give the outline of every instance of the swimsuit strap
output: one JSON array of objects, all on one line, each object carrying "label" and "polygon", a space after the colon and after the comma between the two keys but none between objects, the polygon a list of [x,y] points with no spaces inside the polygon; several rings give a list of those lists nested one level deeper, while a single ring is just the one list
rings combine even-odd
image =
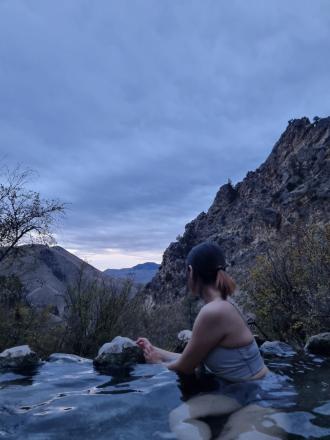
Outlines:
[{"label": "swimsuit strap", "polygon": [[247,319],[240,309],[239,308],[234,301],[229,301],[234,307],[238,312],[242,318],[244,322],[248,325],[248,323]]}]

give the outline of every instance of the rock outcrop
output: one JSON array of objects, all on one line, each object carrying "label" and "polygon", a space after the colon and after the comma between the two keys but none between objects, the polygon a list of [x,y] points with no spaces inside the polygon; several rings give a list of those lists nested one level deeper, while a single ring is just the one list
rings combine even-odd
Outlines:
[{"label": "rock outcrop", "polygon": [[300,220],[308,224],[329,222],[330,218],[330,117],[321,119],[313,123],[307,117],[289,121],[289,125],[276,144],[266,161],[256,170],[247,174],[243,181],[234,186],[230,183],[224,185],[220,188],[207,212],[202,212],[192,221],[185,226],[185,232],[176,242],[172,242],[165,251],[160,269],[150,283],[146,284],[145,293],[158,302],[165,302],[186,295],[185,261],[186,256],[194,245],[206,240],[217,242],[224,249],[229,265],[228,272],[232,274],[238,283],[246,276],[248,270],[254,262],[257,255],[264,254],[270,239],[281,239],[291,226]]},{"label": "rock outcrop", "polygon": [[40,360],[36,353],[32,351],[28,345],[20,346],[9,348],[0,353],[0,369],[5,369],[22,370],[31,368],[36,366],[39,364]]}]

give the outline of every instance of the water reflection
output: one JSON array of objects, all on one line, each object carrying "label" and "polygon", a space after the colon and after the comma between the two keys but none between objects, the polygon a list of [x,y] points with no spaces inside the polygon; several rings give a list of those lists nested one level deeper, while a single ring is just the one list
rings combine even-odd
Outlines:
[{"label": "water reflection", "polygon": [[40,364],[39,366],[21,370],[23,369],[15,370],[13,373],[12,371],[0,370],[0,390],[10,386],[18,385],[19,386],[31,386],[33,383],[33,379],[38,373],[40,368]]},{"label": "water reflection", "polygon": [[[329,367],[320,368],[326,360],[310,356],[302,358],[298,356],[290,362],[284,362],[280,360],[268,359],[268,366],[275,370],[261,380],[233,384],[223,380],[203,375],[198,379],[184,376],[180,377],[179,386],[182,392],[183,403],[170,412],[169,419],[170,428],[178,440],[239,439],[273,439],[330,438],[329,422],[317,415],[330,415],[329,388]],[[313,410],[313,405],[318,397],[322,397],[322,392],[326,392],[324,405],[317,407]],[[303,377],[299,374],[301,370],[305,371]]]},{"label": "water reflection", "polygon": [[330,438],[329,428],[330,402],[329,382],[330,370],[329,362],[312,356],[288,359],[267,359],[268,364],[276,374],[271,375],[265,380],[242,385],[222,382],[209,375],[200,376],[197,380],[180,377],[160,365],[139,365],[127,374],[109,375],[95,370],[91,362],[70,362],[62,359],[44,363],[34,375],[26,376],[10,373],[0,375],[0,438],[29,440],[42,439],[70,440],[153,439],[190,439],[198,438],[231,439],[275,439]]}]

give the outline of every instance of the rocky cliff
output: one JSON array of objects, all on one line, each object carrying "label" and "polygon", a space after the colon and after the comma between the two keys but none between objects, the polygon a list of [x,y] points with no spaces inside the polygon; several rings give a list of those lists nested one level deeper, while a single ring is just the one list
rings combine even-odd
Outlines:
[{"label": "rocky cliff", "polygon": [[256,257],[266,251],[268,240],[281,238],[290,226],[300,221],[308,224],[320,222],[324,223],[330,221],[330,117],[311,122],[307,117],[291,120],[265,162],[257,170],[248,172],[244,180],[234,186],[229,183],[221,186],[207,212],[202,212],[192,221],[186,225],[184,233],[176,242],[172,242],[164,253],[163,260],[158,272],[145,289],[147,295],[151,295],[155,300],[161,302],[184,295],[186,291],[185,268],[184,264],[186,255],[193,246],[205,240],[215,241],[223,247],[229,264],[228,272],[232,274],[239,283],[246,274]]}]

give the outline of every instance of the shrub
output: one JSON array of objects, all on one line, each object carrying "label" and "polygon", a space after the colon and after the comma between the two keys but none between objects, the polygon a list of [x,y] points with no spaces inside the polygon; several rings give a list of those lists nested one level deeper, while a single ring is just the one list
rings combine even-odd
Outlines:
[{"label": "shrub", "polygon": [[101,345],[119,335],[134,337],[139,328],[143,327],[143,322],[141,322],[142,307],[143,303],[138,292],[130,279],[123,281],[105,281],[101,279],[89,279],[85,277],[84,268],[83,266],[76,283],[68,288],[65,298],[66,302],[65,322],[66,328],[66,336],[63,342],[63,349],[79,355],[90,356],[94,356]]},{"label": "shrub", "polygon": [[155,344],[167,349],[174,349],[177,345],[177,332],[189,326],[187,310],[188,305],[183,301],[167,304],[154,305],[129,278],[121,282],[117,280],[106,282],[97,279],[89,280],[84,276],[83,269],[76,283],[68,289],[66,296],[66,330],[62,350],[85,356],[94,356],[101,345],[119,335],[129,337],[134,340],[141,336],[147,337]]},{"label": "shrub", "polygon": [[302,346],[310,335],[330,329],[330,225],[315,225],[311,226],[299,225],[289,230],[281,241],[269,243],[267,254],[258,257],[248,279],[242,287],[246,291],[248,299],[248,306],[256,316],[256,322],[266,335],[271,338],[285,340],[297,345]]},{"label": "shrub", "polygon": [[15,276],[0,276],[0,352],[9,347],[25,344],[28,344],[42,356],[46,356],[52,352],[57,351],[64,331],[63,326],[52,324],[51,319],[50,308],[36,309],[30,306],[26,300],[23,287],[19,279]]}]

